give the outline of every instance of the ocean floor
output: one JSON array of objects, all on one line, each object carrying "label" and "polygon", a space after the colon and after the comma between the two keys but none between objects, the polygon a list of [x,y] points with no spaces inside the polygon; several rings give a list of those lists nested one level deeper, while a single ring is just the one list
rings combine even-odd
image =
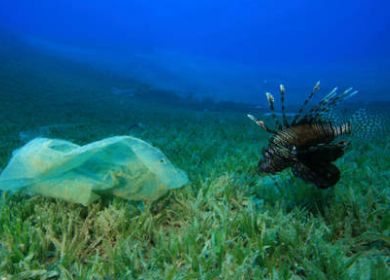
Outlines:
[{"label": "ocean floor", "polygon": [[255,172],[261,150],[269,137],[249,121],[244,112],[237,110],[205,110],[164,105],[148,100],[136,100],[131,97],[117,97],[89,103],[73,102],[61,106],[53,102],[23,103],[23,111],[17,111],[9,106],[3,106],[1,113],[3,122],[0,128],[1,150],[1,167],[5,166],[13,150],[32,138],[39,136],[58,137],[82,144],[114,135],[132,135],[143,139],[160,148],[175,165],[187,172],[192,183],[152,203],[135,203],[111,197],[86,207],[49,198],[3,193],[0,202],[0,275],[5,279],[389,279],[390,275],[390,203],[390,171],[389,136],[373,137],[372,141],[355,140],[344,157],[336,162],[342,171],[342,178],[335,188],[320,190],[292,176],[289,170],[275,176],[260,176]]}]

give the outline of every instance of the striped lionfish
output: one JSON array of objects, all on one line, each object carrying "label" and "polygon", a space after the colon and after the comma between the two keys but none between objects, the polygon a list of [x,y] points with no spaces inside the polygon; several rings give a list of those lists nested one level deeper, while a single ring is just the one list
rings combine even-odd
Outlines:
[{"label": "striped lionfish", "polygon": [[350,88],[341,93],[335,88],[330,92],[318,103],[310,108],[305,110],[309,102],[320,89],[320,84],[318,81],[313,89],[291,121],[287,119],[284,102],[285,94],[285,87],[281,84],[279,88],[281,100],[281,118],[277,118],[274,107],[275,100],[271,93],[266,93],[266,96],[272,117],[275,123],[274,128],[270,128],[261,120],[256,119],[252,114],[247,116],[268,133],[272,133],[268,146],[262,152],[263,157],[259,163],[259,168],[260,172],[275,174],[287,168],[291,167],[294,175],[323,189],[334,185],[340,180],[340,170],[332,163],[343,155],[349,143],[346,141],[335,141],[339,136],[350,134],[352,129],[350,121],[339,124],[335,124],[325,116],[338,104],[357,93]]}]

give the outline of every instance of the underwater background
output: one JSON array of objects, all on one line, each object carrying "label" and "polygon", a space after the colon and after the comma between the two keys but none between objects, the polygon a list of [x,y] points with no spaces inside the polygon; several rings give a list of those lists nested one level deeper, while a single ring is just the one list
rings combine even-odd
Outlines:
[{"label": "underwater background", "polygon": [[[135,1],[116,0],[54,1],[2,0],[0,8],[0,171],[6,167],[14,151],[37,137],[59,138],[82,145],[116,135],[130,135],[144,140],[161,150],[174,165],[186,172],[190,182],[155,201],[141,202],[105,197],[87,206],[41,196],[32,196],[22,192],[2,192],[0,200],[0,279],[390,279],[390,155],[389,151],[390,103],[390,4],[383,0],[308,1],[304,0],[278,1],[203,1]],[[334,187],[324,190],[293,176],[289,169],[274,175],[259,174],[256,167],[271,136],[257,127],[245,116],[249,113],[271,121],[264,92],[273,92],[276,98],[276,112],[280,113],[279,84],[285,84],[286,113],[294,114],[298,109],[319,79],[322,90],[311,100],[314,105],[337,85],[342,90],[352,87],[360,92],[340,104],[332,114],[332,119],[349,119],[364,111],[364,116],[358,119],[361,133],[350,136],[351,145],[335,165],[341,170],[341,179]]]}]

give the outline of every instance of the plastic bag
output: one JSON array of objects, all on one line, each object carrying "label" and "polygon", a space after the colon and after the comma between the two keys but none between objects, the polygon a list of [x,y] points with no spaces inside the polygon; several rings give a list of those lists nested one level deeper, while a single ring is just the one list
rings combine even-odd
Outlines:
[{"label": "plastic bag", "polygon": [[82,146],[66,141],[57,139],[39,138],[33,140],[14,152],[12,158],[0,176],[0,190],[9,191],[25,190],[29,193],[62,199],[87,205],[101,196],[108,194],[131,200],[155,200],[171,189],[180,188],[188,182],[188,178],[184,172],[174,167],[161,151],[142,140],[128,136],[118,136],[108,138]]}]

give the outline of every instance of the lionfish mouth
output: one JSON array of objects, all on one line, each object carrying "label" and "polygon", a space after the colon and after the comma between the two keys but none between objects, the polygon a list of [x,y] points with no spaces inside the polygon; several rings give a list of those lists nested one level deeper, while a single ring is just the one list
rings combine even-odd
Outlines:
[{"label": "lionfish mouth", "polygon": [[259,163],[259,172],[274,174],[291,167],[294,175],[321,188],[327,188],[336,184],[340,178],[340,170],[332,163],[344,154],[346,148],[350,142],[336,140],[339,136],[350,134],[352,130],[350,122],[335,124],[325,116],[339,103],[357,93],[350,88],[341,93],[337,93],[337,87],[330,92],[318,103],[310,108],[306,108],[308,104],[313,97],[320,89],[320,84],[318,81],[313,89],[291,121],[286,117],[284,101],[285,93],[284,85],[280,85],[279,89],[281,100],[281,108],[282,114],[281,118],[277,118],[274,108],[274,98],[271,93],[266,93],[268,103],[274,123],[273,129],[266,125],[264,121],[256,119],[252,114],[247,116],[264,130],[272,134],[267,147],[263,149],[262,153],[263,157]]}]

